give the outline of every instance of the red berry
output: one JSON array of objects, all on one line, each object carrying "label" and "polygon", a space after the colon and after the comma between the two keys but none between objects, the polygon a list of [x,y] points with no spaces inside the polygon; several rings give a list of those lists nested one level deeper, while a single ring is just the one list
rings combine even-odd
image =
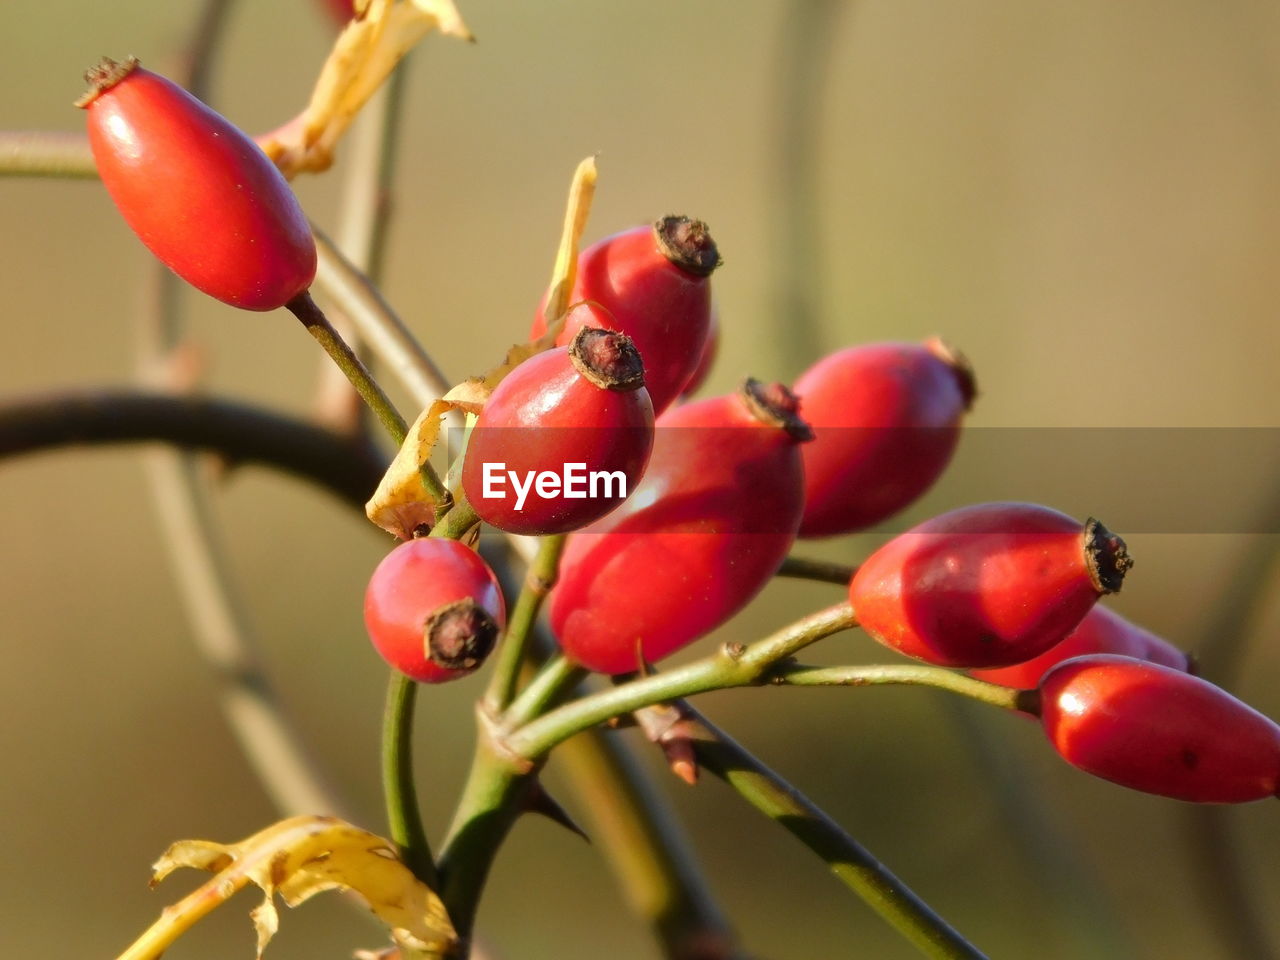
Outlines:
[{"label": "red berry", "polygon": [[251,138],[171,81],[141,68],[133,57],[121,65],[106,59],[85,75],[92,88],[77,104],[86,109],[89,141],[101,179],[129,226],[163,263],[198,289],[233,306],[265,312],[282,306],[309,288],[316,270],[316,251],[309,225],[288,183]]},{"label": "red berry", "polygon": [[505,604],[495,575],[475,552],[453,540],[423,538],[401,543],[384,558],[372,575],[365,596],[364,613],[366,628],[377,651],[391,666],[418,682],[437,683],[455,679],[474,671],[487,656],[505,622]]},{"label": "red berry", "polygon": [[[710,274],[720,263],[717,249],[703,222],[674,216],[606,238],[581,253],[570,302],[592,301],[600,310],[571,309],[557,344],[566,346],[583,325],[604,326],[632,337],[644,363],[646,382],[656,413],[661,413],[684,389],[698,366],[710,323]],[[545,321],[539,308],[531,331],[534,338],[546,332]]]},{"label": "red berry", "polygon": [[850,582],[849,596],[860,625],[877,640],[909,656],[935,664],[958,667],[1002,667],[1031,659],[1066,638],[1102,594],[1117,591],[1131,563],[1122,540],[1092,518],[1084,525],[1047,507],[1018,503],[995,503],[966,507],[933,518],[886,543],[860,567]]},{"label": "red berry", "polygon": [[716,303],[712,302],[709,325],[707,337],[703,345],[699,361],[693,374],[682,391],[682,396],[687,397],[695,393],[705,382],[714,364],[718,351],[720,335],[720,327],[718,311]]},{"label": "red berry", "polygon": [[652,456],[643,481],[626,503],[599,523],[570,535],[563,558],[559,582],[550,597],[550,622],[567,657],[603,674],[624,673],[665,657],[728,620],[767,583],[792,545],[802,506],[802,470],[798,444],[809,437],[807,427],[797,418],[794,397],[780,385],[767,387],[749,380],[743,394],[710,398],[673,408],[659,420]]},{"label": "red berry", "polygon": [[1071,659],[1052,669],[1040,683],[1042,725],[1057,753],[1077,768],[1136,790],[1194,802],[1229,803],[1256,800],[1276,795],[1280,785],[1280,725],[1203,679],[1171,668],[1123,656],[1097,654]]},{"label": "red berry", "polygon": [[899,512],[928,490],[949,463],[958,440],[960,423],[976,394],[972,372],[965,359],[934,338],[922,344],[879,343],[849,348],[825,357],[803,374],[794,384],[806,418],[814,427],[815,441],[804,449],[806,502],[800,537],[821,537],[861,530]]},{"label": "red berry", "polygon": [[624,334],[584,327],[568,348],[557,348],[535,355],[518,366],[493,390],[471,434],[461,480],[467,496],[480,518],[504,531],[532,535],[563,533],[595,521],[617,507],[639,482],[653,443],[654,417],[638,352]]},{"label": "red berry", "polygon": [[1033,660],[1003,668],[971,671],[973,676],[986,681],[1017,689],[1034,689],[1048,670],[1066,660],[1083,655],[1099,653],[1116,654],[1160,664],[1189,673],[1191,664],[1188,655],[1160,637],[1131,622],[1101,604],[1094,606],[1067,638]]}]

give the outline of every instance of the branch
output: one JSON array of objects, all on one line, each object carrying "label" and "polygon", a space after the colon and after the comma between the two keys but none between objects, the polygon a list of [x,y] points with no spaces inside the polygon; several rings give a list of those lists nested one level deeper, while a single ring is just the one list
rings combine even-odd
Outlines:
[{"label": "branch", "polygon": [[543,756],[556,745],[583,730],[650,705],[711,690],[750,685],[762,682],[771,667],[817,640],[852,627],[856,623],[849,603],[842,603],[811,615],[749,646],[726,644],[717,653],[669,671],[635,680],[567,703],[530,722],[505,738],[504,747],[514,755],[531,761]]},{"label": "branch", "polygon": [[856,572],[857,567],[838,563],[792,556],[788,556],[774,575],[780,577],[802,579],[847,586]]},{"label": "branch", "polygon": [[210,397],[178,396],[126,388],[66,391],[0,401],[0,459],[70,446],[154,442],[220,453],[236,464],[249,463],[272,467],[317,485],[361,510],[387,466],[376,451],[299,420],[250,405]]},{"label": "branch", "polygon": [[941,960],[984,960],[984,956],[816,805],[764,764],[686,705],[681,705],[702,730],[692,740],[700,764],[722,779],[751,804],[796,837],[824,861],[840,881],[865,901],[871,908],[926,955]]}]

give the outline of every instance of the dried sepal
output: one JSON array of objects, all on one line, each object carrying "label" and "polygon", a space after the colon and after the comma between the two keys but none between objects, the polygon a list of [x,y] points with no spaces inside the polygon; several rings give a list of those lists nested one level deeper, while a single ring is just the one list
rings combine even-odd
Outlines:
[{"label": "dried sepal", "polygon": [[257,934],[258,958],[279,928],[279,916],[273,899],[277,893],[289,907],[296,907],[318,893],[334,889],[352,891],[389,927],[392,940],[406,956],[447,950],[457,938],[439,897],[413,875],[397,856],[392,842],[333,817],[304,816],[283,820],[238,843],[225,845],[201,839],[175,842],[154,865],[153,886],[182,866],[216,874],[181,901],[165,909],[160,918],[117,960],[156,960],[193,924],[250,883],[264,892],[264,901],[250,912]]}]

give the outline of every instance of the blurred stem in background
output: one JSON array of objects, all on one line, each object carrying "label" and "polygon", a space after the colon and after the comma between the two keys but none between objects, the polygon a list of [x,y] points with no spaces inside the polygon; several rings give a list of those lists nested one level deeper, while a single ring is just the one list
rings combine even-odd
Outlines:
[{"label": "blurred stem in background", "polygon": [[[230,727],[274,806],[286,814],[327,813],[349,818],[345,805],[322,776],[283,709],[258,657],[256,639],[233,581],[207,486],[208,456],[160,447],[146,452],[143,459],[165,545],[196,645],[223,685],[221,702]],[[139,376],[146,384],[180,392],[192,389],[200,372],[182,345],[182,301],[186,285],[158,260],[148,265],[150,304],[139,315]],[[174,78],[200,99],[207,100],[213,55],[223,35],[233,5],[231,0],[204,0]]]},{"label": "blurred stem in background", "polygon": [[829,84],[829,71],[839,20],[853,0],[799,0],[784,6],[776,56],[775,142],[777,151],[774,170],[779,185],[766,191],[766,195],[777,197],[775,255],[775,314],[786,335],[771,337],[766,354],[786,349],[778,369],[788,382],[822,353],[822,296],[825,286],[822,273],[819,165],[824,100]]}]

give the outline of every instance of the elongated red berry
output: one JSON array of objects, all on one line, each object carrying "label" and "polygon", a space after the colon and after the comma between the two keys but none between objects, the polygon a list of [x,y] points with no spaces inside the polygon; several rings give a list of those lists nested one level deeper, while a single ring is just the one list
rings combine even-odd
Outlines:
[{"label": "elongated red berry", "polygon": [[659,419],[653,453],[643,481],[627,502],[600,522],[570,535],[562,561],[560,579],[550,598],[550,623],[567,657],[585,667],[608,674],[628,672],[665,657],[728,620],[768,582],[792,544],[802,505],[802,472],[798,445],[809,437],[808,428],[797,416],[795,399],[784,387],[748,381],[742,394],[714,397],[673,408]]},{"label": "elongated red berry", "polygon": [[705,382],[710,373],[718,353],[720,334],[720,326],[718,310],[713,300],[707,337],[704,343],[698,364],[682,392],[682,396],[687,397],[697,392]]},{"label": "elongated red berry", "polygon": [[316,270],[316,250],[308,222],[288,183],[251,138],[171,81],[141,68],[133,57],[121,64],[107,59],[85,74],[91,88],[76,104],[86,109],[90,145],[102,181],[128,224],[152,252],[174,272],[210,296],[247,310],[266,311],[283,306],[310,286]]},{"label": "elongated red berry", "polygon": [[972,675],[983,680],[1018,689],[1035,689],[1049,669],[1066,660],[1085,655],[1101,653],[1115,654],[1156,663],[1191,673],[1191,661],[1188,655],[1157,635],[1133,623],[1101,604],[1096,604],[1068,637],[1039,656],[1023,663],[1001,668],[970,671]]},{"label": "elongated red berry", "polygon": [[1052,669],[1040,683],[1042,726],[1058,754],[1079,769],[1136,790],[1187,801],[1217,803],[1245,802],[1275,796],[1280,788],[1280,725],[1207,681],[1172,668],[1123,656],[1096,654],[1068,660]]},{"label": "elongated red berry", "polygon": [[474,671],[489,653],[505,623],[505,604],[494,574],[475,552],[453,540],[425,538],[402,542],[383,559],[372,575],[365,595],[364,614],[367,631],[377,651],[391,666],[418,682],[435,683],[456,679]]},{"label": "elongated red berry", "polygon": [[508,532],[531,535],[558,534],[582,527],[615,509],[639,483],[653,443],[654,419],[639,354],[625,335],[595,328],[582,328],[569,347],[554,348],[527,359],[502,380],[486,403],[470,436],[461,480],[468,499],[482,520]]},{"label": "elongated red berry", "polygon": [[860,567],[850,582],[850,600],[861,626],[879,641],[911,657],[940,665],[969,668],[1004,666],[1032,659],[1066,638],[1102,594],[1117,591],[1131,562],[1123,541],[1093,519],[1084,524],[1047,507],[1022,503],[990,503],[963,508],[935,517],[886,543]]},{"label": "elongated red berry", "polygon": [[961,421],[976,395],[973,374],[963,357],[935,338],[922,343],[876,343],[844,349],[819,361],[795,382],[805,417],[814,427],[815,441],[804,449],[806,503],[800,537],[821,537],[861,530],[901,511],[930,488],[950,461],[958,441]]},{"label": "elongated red berry", "polygon": [[[658,415],[680,395],[697,368],[708,333],[711,300],[709,277],[720,262],[718,251],[704,223],[685,217],[667,216],[650,226],[637,227],[601,241],[581,253],[569,303],[591,301],[601,309],[571,309],[557,344],[566,345],[583,325],[603,326],[629,335],[643,358],[647,387]],[[539,308],[531,332],[535,338],[546,331],[545,320]]]}]

